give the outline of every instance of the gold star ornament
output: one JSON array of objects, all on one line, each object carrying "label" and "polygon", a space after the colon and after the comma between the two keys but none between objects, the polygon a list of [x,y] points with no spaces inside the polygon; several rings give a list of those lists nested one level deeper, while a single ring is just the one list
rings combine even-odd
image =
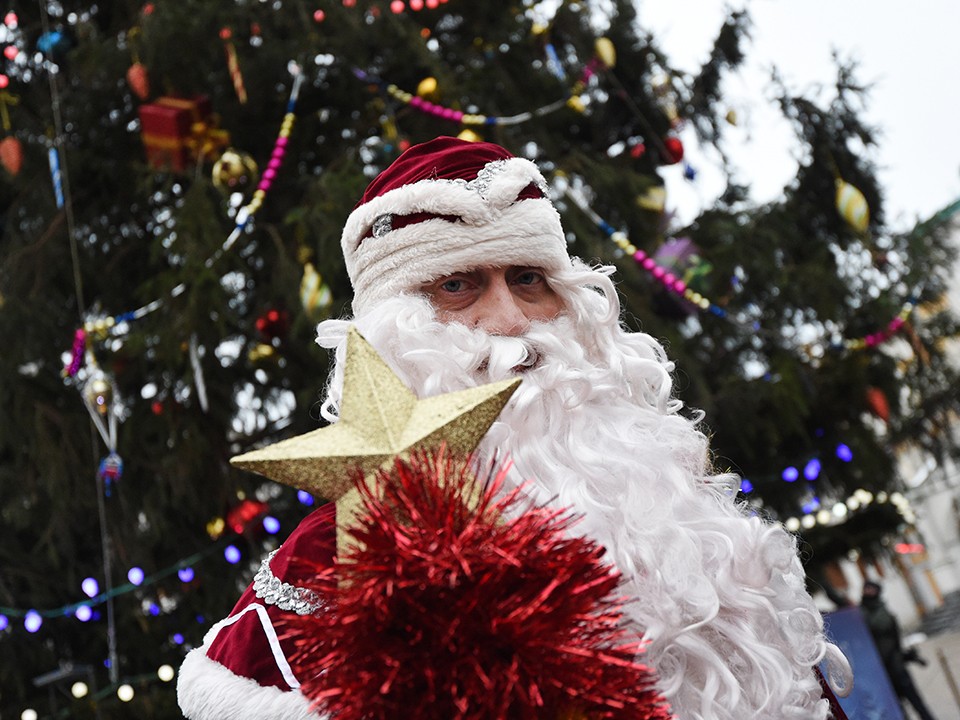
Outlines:
[{"label": "gold star ornament", "polygon": [[399,379],[354,327],[348,331],[342,402],[338,423],[232,458],[230,462],[237,467],[255,472],[280,483],[300,489],[337,504],[337,552],[342,552],[350,541],[346,530],[360,507],[360,495],[353,483],[358,469],[368,480],[377,470],[418,449],[435,449],[444,444],[451,453],[467,455],[476,448],[521,381],[517,378],[419,400]]}]

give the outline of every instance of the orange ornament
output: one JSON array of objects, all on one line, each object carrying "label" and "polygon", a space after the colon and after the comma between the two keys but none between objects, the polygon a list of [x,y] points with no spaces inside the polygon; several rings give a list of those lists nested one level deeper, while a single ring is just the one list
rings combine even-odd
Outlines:
[{"label": "orange ornament", "polygon": [[886,396],[884,392],[878,388],[872,386],[867,388],[866,393],[866,401],[871,413],[885,422],[889,421],[890,413],[890,407]]},{"label": "orange ornament", "polygon": [[18,139],[12,136],[9,136],[0,141],[0,163],[12,176],[16,176],[21,170],[23,161],[23,150],[22,145]]},{"label": "orange ornament", "polygon": [[137,97],[142,100],[146,100],[149,96],[149,81],[146,67],[141,62],[136,62],[127,70],[126,77],[127,81],[132,90]]}]

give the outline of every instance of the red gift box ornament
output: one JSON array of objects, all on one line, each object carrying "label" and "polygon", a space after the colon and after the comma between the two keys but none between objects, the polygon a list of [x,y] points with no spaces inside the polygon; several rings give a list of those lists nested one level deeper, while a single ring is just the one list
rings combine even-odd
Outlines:
[{"label": "red gift box ornament", "polygon": [[230,140],[228,132],[217,127],[217,119],[212,115],[209,99],[203,95],[192,99],[161,97],[156,102],[141,105],[139,109],[142,137],[146,151],[147,162],[153,169],[184,172],[193,164],[213,157],[216,153],[229,145]]}]

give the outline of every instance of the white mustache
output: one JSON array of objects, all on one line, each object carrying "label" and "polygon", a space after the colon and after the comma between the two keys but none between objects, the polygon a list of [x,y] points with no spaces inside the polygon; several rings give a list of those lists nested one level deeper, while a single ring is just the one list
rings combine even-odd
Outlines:
[{"label": "white mustache", "polygon": [[488,338],[489,350],[478,366],[477,371],[485,373],[492,379],[497,379],[513,375],[519,370],[531,368],[537,365],[543,354],[533,342],[527,338],[521,337],[491,336]]}]

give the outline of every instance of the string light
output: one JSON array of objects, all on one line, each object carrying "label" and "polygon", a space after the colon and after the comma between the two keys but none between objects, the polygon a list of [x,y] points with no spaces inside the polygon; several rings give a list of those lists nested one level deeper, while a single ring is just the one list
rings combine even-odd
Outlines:
[{"label": "string light", "polygon": [[38,631],[42,625],[43,620],[39,613],[34,610],[28,610],[24,618],[24,626],[28,633],[34,633]]},{"label": "string light", "polygon": [[593,221],[599,229],[642,268],[669,291],[681,297],[693,306],[722,318],[727,318],[727,312],[704,296],[688,287],[685,282],[668,269],[658,265],[654,258],[633,244],[625,233],[617,230],[597,214],[580,194],[568,186],[564,194]]},{"label": "string light", "polygon": [[359,68],[354,68],[354,74],[360,80],[376,85],[394,99],[425,114],[465,126],[502,126],[517,125],[562,109],[568,105],[569,97],[565,97],[534,110],[511,116],[494,116],[465,112],[430,102],[391,83],[387,83],[370,75]]},{"label": "string light", "polygon": [[89,577],[83,580],[81,584],[81,588],[86,595],[91,598],[95,597],[99,592],[99,585],[96,579]]}]

